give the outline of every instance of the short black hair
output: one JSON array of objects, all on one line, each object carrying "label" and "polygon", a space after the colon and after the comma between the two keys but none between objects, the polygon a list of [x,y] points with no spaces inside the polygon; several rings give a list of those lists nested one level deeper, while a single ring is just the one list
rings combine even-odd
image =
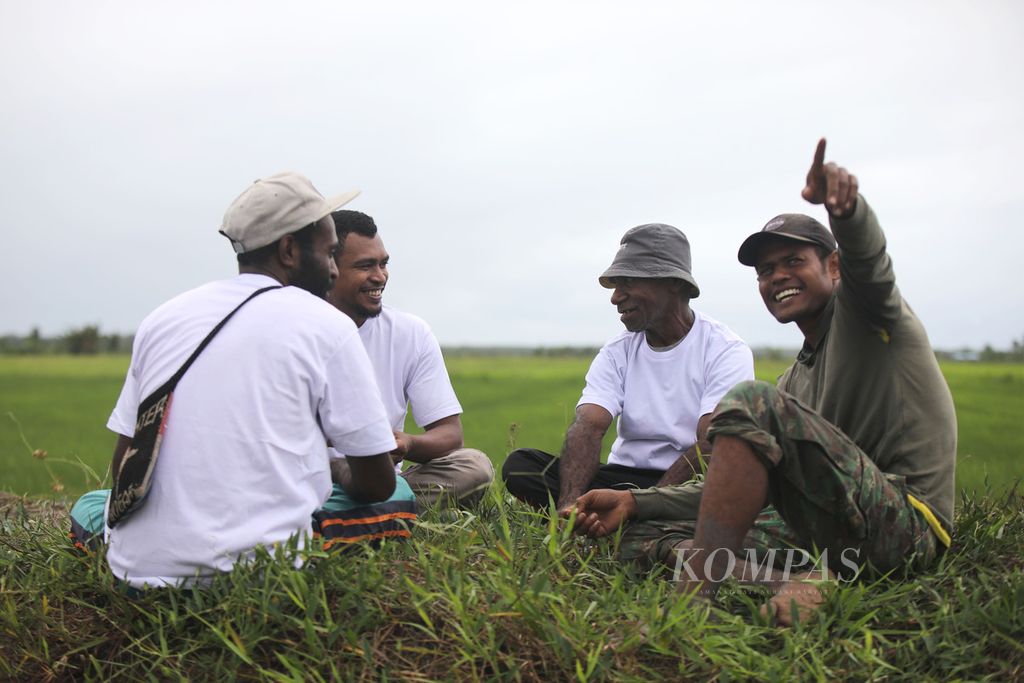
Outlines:
[{"label": "short black hair", "polygon": [[368,238],[373,238],[377,233],[377,227],[372,217],[362,212],[350,210],[338,210],[331,214],[335,225],[335,229],[339,242],[338,254],[343,251],[346,238],[352,232]]},{"label": "short black hair", "polygon": [[[282,237],[272,243],[251,251],[237,254],[238,265],[260,265],[265,263],[276,253],[278,243]],[[300,251],[305,252],[311,250],[317,222],[314,222],[291,234],[299,245]]]}]

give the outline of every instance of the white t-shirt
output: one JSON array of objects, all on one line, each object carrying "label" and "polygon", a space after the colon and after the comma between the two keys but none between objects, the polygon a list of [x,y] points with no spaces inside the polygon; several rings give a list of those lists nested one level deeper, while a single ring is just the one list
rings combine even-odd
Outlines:
[{"label": "white t-shirt", "polygon": [[679,344],[669,350],[659,351],[650,347],[643,332],[625,332],[608,342],[600,351],[587,373],[585,389],[577,405],[594,404],[602,407],[614,417],[618,417],[617,435],[607,462],[637,468],[666,470],[695,443],[698,420],[702,415],[711,413],[725,393],[738,383],[754,378],[752,353],[745,343],[724,325],[694,310],[694,324]]},{"label": "white t-shirt", "polygon": [[387,415],[394,430],[403,431],[408,406],[411,406],[415,423],[421,428],[443,418],[463,413],[450,381],[439,344],[425,321],[413,315],[384,306],[381,315],[366,320],[358,332],[371,362]]},{"label": "white t-shirt", "polygon": [[[410,405],[417,425],[422,428],[443,418],[463,413],[450,381],[439,344],[425,321],[413,315],[384,306],[381,315],[366,320],[359,330],[359,335],[370,359],[388,418],[393,430],[403,432],[407,412]],[[395,470],[402,469],[400,463]]]},{"label": "white t-shirt", "polygon": [[[245,305],[221,330],[182,378],[173,396],[167,426],[150,493],[143,506],[108,532],[108,560],[114,574],[134,586],[191,585],[219,571],[226,571],[260,545],[270,546],[297,535],[301,542],[311,531],[311,513],[329,497],[331,484],[326,438],[358,457],[393,451],[395,443],[366,354],[352,321],[321,299],[293,286],[266,292]],[[229,280],[211,283],[177,296],[149,315],[138,328],[126,381],[107,427],[118,434],[133,435],[138,405],[176,371],[216,323],[256,289],[278,283],[264,275],[244,274]]]}]

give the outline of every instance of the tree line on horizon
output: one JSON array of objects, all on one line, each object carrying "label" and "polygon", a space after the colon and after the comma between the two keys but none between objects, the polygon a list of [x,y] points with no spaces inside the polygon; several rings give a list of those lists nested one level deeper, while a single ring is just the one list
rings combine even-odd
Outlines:
[{"label": "tree line on horizon", "polygon": [[[33,327],[27,335],[9,334],[0,336],[0,355],[56,355],[60,354],[85,355],[130,353],[135,334],[103,333],[98,325],[90,324],[53,336],[43,336],[38,327]],[[473,346],[464,345],[442,347],[446,356],[510,356],[557,357],[593,357],[600,349],[596,346],[578,346],[564,345],[547,347],[525,346]],[[1014,339],[1009,349],[997,349],[987,343],[981,350],[965,347],[949,350],[935,349],[938,360],[976,362],[1024,362],[1024,335],[1019,339]],[[751,348],[757,360],[790,361],[796,356],[798,349],[778,347],[759,346]]]},{"label": "tree line on horizon", "polygon": [[52,337],[43,336],[38,327],[34,327],[27,335],[8,334],[0,337],[0,355],[52,355],[61,354],[84,355],[131,353],[134,334],[102,333],[98,325],[86,325]]}]

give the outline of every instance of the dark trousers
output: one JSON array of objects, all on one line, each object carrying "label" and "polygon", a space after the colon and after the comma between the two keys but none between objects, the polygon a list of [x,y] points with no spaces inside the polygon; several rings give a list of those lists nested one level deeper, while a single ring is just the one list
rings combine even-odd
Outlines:
[{"label": "dark trousers", "polygon": [[[502,467],[502,477],[507,490],[518,499],[537,507],[546,508],[549,504],[549,499],[557,503],[560,487],[558,457],[536,449],[519,449],[509,454]],[[586,490],[606,488],[623,490],[654,487],[664,474],[663,470],[637,468],[611,464],[602,464]]]}]

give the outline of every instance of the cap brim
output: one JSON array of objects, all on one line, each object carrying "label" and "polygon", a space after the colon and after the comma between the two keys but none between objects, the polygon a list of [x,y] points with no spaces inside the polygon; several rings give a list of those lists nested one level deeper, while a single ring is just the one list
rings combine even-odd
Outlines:
[{"label": "cap brim", "polygon": [[325,203],[330,207],[330,211],[332,212],[339,209],[347,204],[355,198],[361,193],[361,190],[356,189],[350,191],[325,198]]},{"label": "cap brim", "polygon": [[741,264],[752,267],[756,265],[756,261],[757,255],[763,245],[778,238],[810,244],[820,244],[816,241],[805,237],[782,232],[766,232],[760,231],[749,236],[741,245],[738,252],[738,259]]}]

